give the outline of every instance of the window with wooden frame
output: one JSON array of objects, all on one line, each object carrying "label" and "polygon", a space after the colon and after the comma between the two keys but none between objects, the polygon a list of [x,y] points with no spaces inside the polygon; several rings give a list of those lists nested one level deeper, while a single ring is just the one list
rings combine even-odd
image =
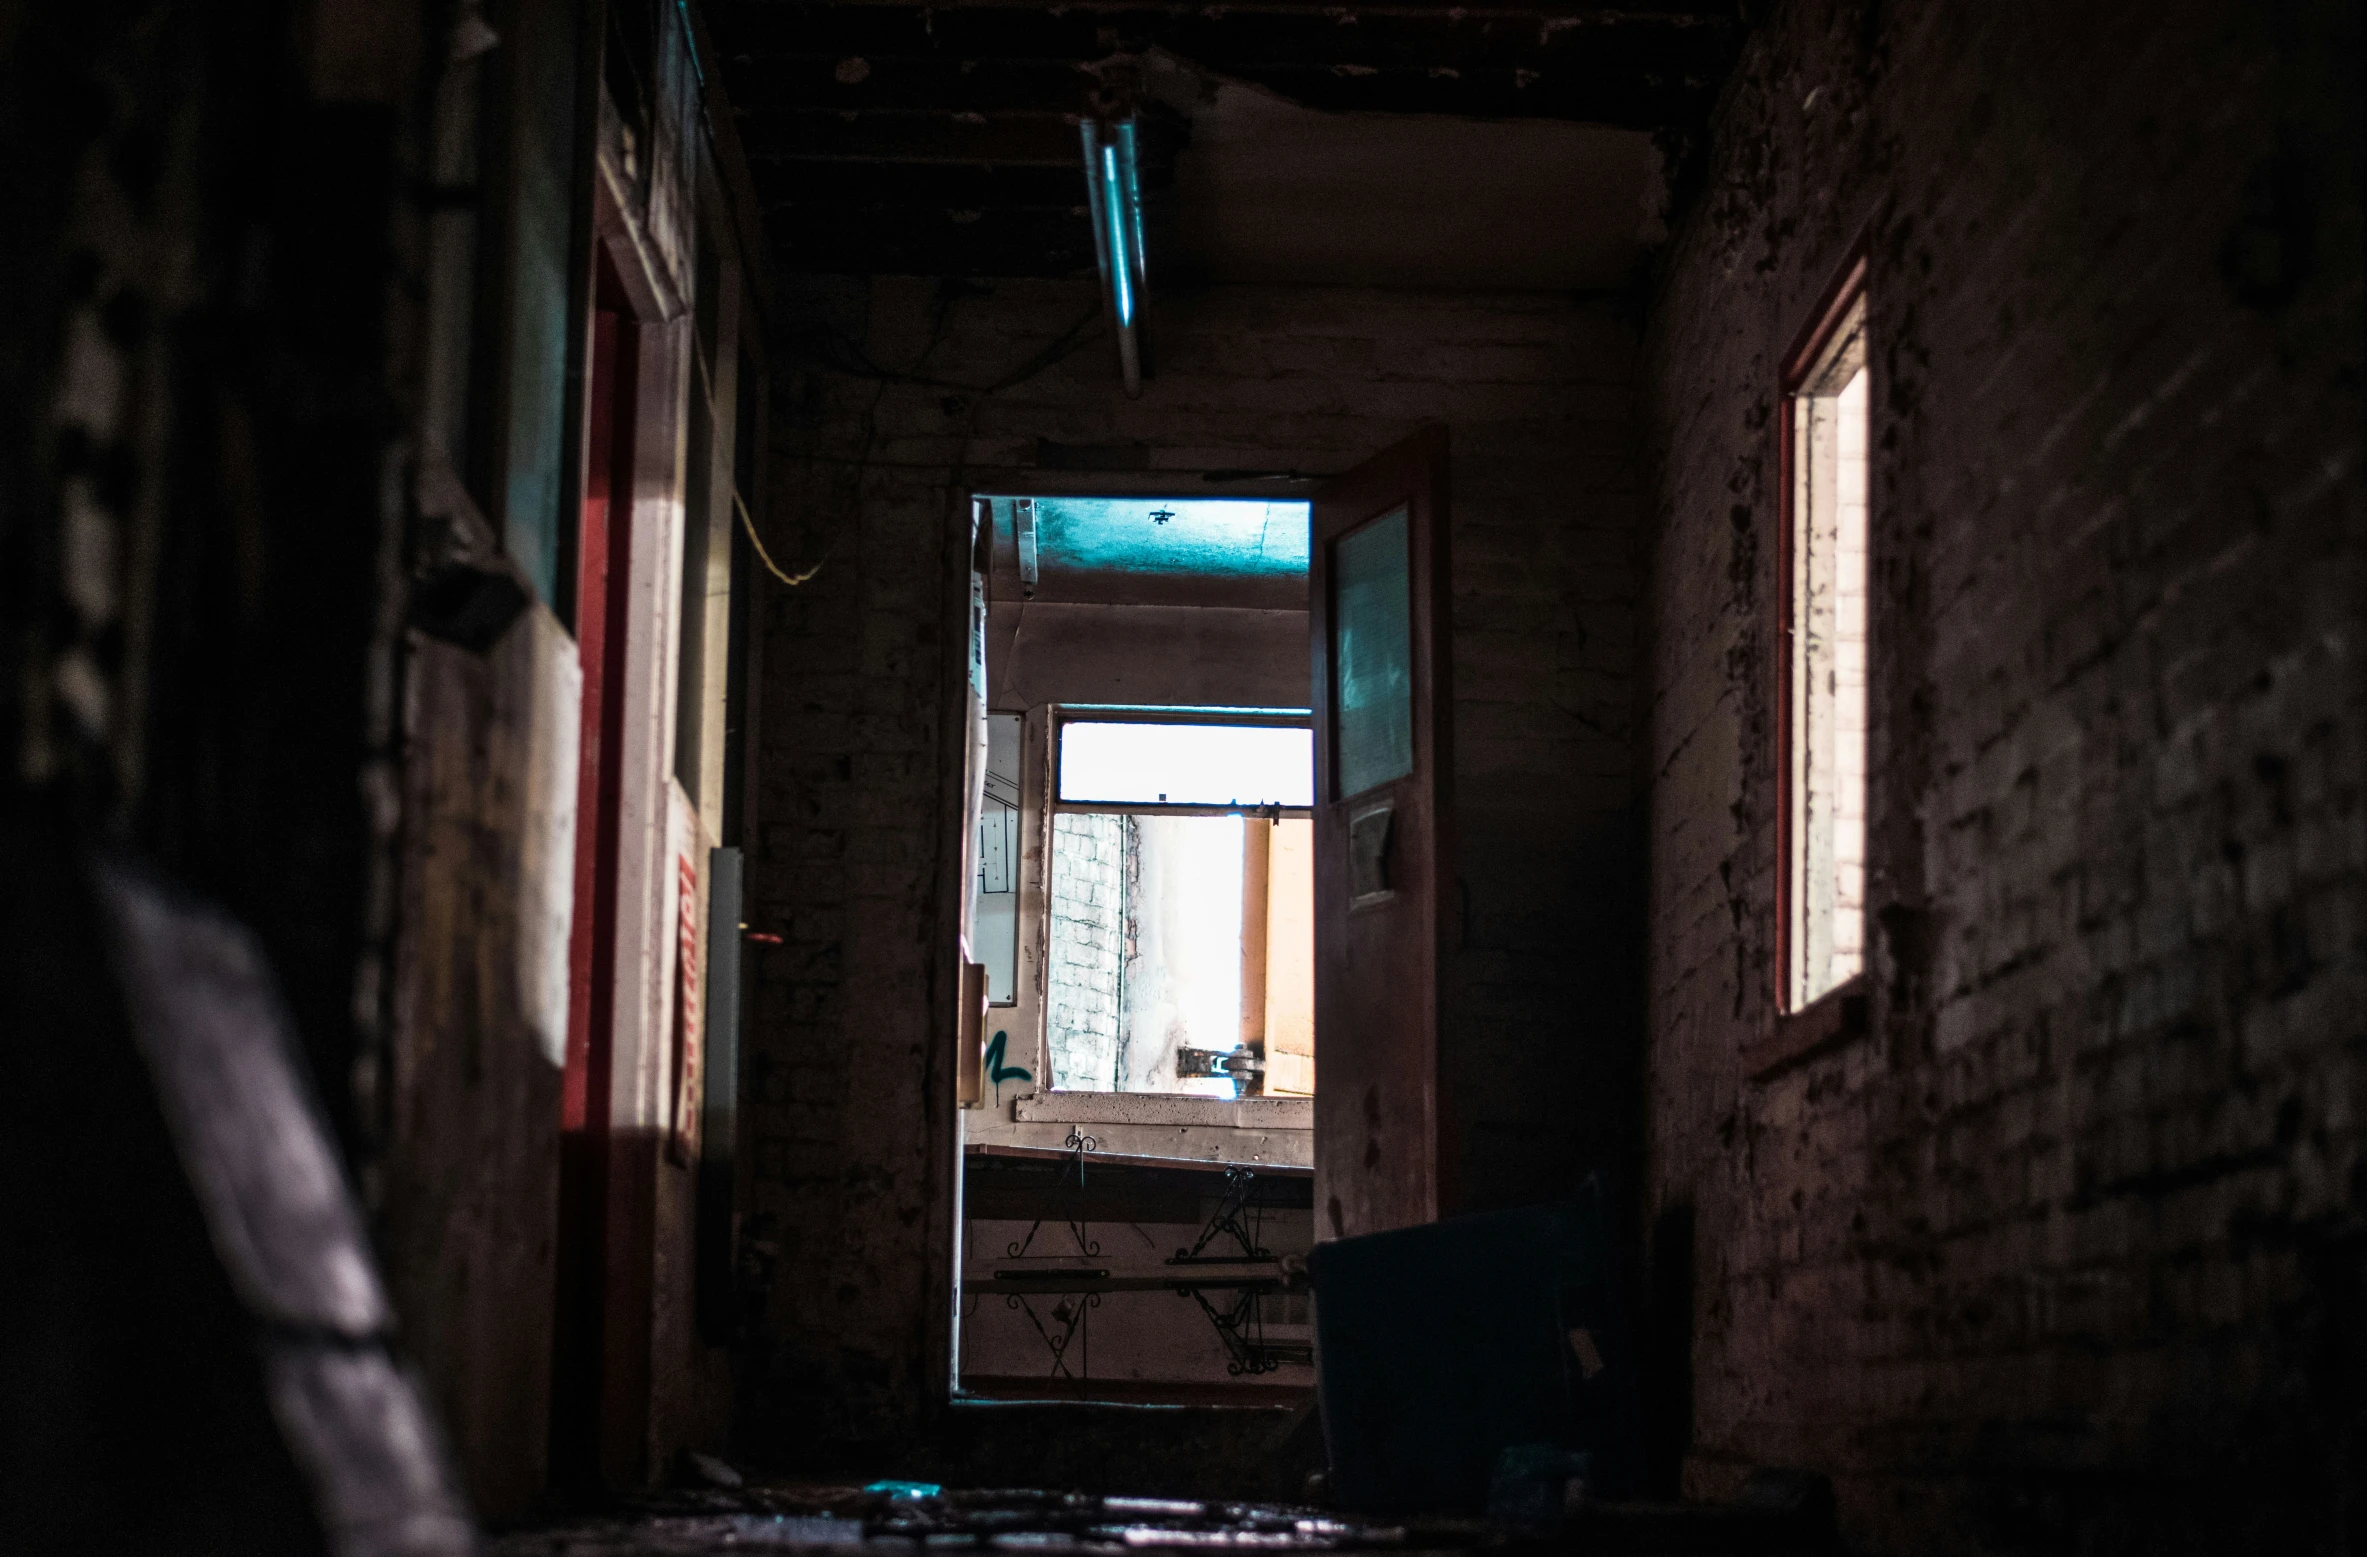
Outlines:
[{"label": "window with wooden frame", "polygon": [[1223,1097],[1312,1095],[1314,1081],[1312,967],[1312,736],[1307,716],[1297,712],[1061,707],[1051,719],[1052,807],[1048,864],[1045,1019],[1051,1086],[1060,1090]]},{"label": "window with wooden frame", "polygon": [[1783,1014],[1799,1014],[1854,988],[1865,967],[1868,742],[1869,412],[1864,258],[1859,257],[1838,281],[1784,365],[1780,677],[1778,735],[1780,874],[1777,958]]}]

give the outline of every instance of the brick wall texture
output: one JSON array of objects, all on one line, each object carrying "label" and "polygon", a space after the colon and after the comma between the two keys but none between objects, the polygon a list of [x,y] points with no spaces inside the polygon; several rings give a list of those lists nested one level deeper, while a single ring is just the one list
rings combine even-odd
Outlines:
[{"label": "brick wall texture", "polygon": [[1064,1090],[1114,1091],[1125,963],[1126,861],[1131,817],[1061,813],[1054,816],[1050,866],[1051,927],[1046,958],[1046,1024],[1054,1085]]},{"label": "brick wall texture", "polygon": [[1039,438],[1072,445],[1142,444],[1179,491],[1205,490],[1204,470],[1340,472],[1435,419],[1453,435],[1458,819],[1469,905],[1448,999],[1461,1179],[1475,1204],[1564,1193],[1588,1163],[1635,1150],[1641,1028],[1641,881],[1632,864],[1637,825],[1643,503],[1630,412],[1637,337],[1631,308],[1603,298],[1426,295],[1337,288],[1220,287],[1157,301],[1158,371],[1137,401],[1122,395],[1091,279],[941,288],[931,280],[782,278],[784,362],[776,384],[769,545],[786,566],[823,565],[801,588],[763,587],[762,838],[751,868],[751,925],[786,937],[760,958],[748,1045],[756,1234],[779,1251],[766,1313],[768,1358],[749,1400],[754,1440],[816,1453],[895,1443],[925,1419],[939,1334],[929,1272],[951,1248],[931,1153],[953,1135],[941,1057],[950,1051],[950,872],[958,870],[947,735],[961,687],[961,487],[1026,492]]},{"label": "brick wall texture", "polygon": [[[1833,1473],[1851,1538],[1872,1550],[2332,1550],[2359,1539],[2364,1432],[2361,1105],[2367,1101],[2367,879],[2360,366],[2358,12],[2338,4],[1803,4],[1777,4],[1729,84],[1707,147],[1702,191],[1659,268],[1637,398],[1656,453],[1650,669],[1650,1216],[1667,1382],[1691,1385],[1689,1486],[1716,1495],[1756,1464],[1807,1464]],[[1776,789],[1771,776],[1779,362],[1861,233],[1869,246],[1871,364],[1870,1017],[1865,1033],[1762,1076],[1747,1052],[1770,1023]]]}]

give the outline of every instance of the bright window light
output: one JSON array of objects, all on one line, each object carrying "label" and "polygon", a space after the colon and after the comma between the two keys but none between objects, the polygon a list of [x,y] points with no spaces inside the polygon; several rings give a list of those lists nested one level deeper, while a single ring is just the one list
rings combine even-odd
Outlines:
[{"label": "bright window light", "polygon": [[1787,1009],[1800,1010],[1862,972],[1864,961],[1868,757],[1869,397],[1863,297],[1844,314],[1830,342],[1792,393],[1793,485],[1788,497],[1789,707],[1785,710],[1788,756]]},{"label": "bright window light", "polygon": [[1068,803],[1308,807],[1312,802],[1312,732],[1307,727],[1079,720],[1061,726],[1059,799]]}]

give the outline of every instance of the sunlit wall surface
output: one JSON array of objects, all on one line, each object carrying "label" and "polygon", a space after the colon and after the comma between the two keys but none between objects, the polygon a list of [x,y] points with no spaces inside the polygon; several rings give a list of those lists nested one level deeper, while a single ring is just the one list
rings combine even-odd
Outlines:
[{"label": "sunlit wall surface", "polygon": [[[1232,1077],[1207,1075],[1210,1057],[1240,1050],[1264,1055],[1266,1095],[1305,1096],[1314,1092],[1311,822],[1306,819],[1061,812],[1055,817],[1047,970],[1051,1082],[1057,1090],[1198,1095],[1226,1099],[1241,1095]],[[1187,1067],[1182,1050],[1200,1051]]]},{"label": "sunlit wall surface", "polygon": [[1177,1051],[1183,1047],[1228,1052],[1241,1041],[1242,819],[1235,817],[1134,817],[1137,842],[1128,901],[1128,955],[1123,984],[1115,1089],[1127,1092],[1159,1092],[1229,1098],[1237,1091],[1230,1080],[1178,1076]]},{"label": "sunlit wall surface", "polygon": [[1052,1083],[1057,1089],[1234,1097],[1237,1089],[1229,1078],[1179,1075],[1178,1050],[1231,1051],[1242,1040],[1243,818],[1227,816],[1148,816],[1062,813],[1055,831],[1048,990]]},{"label": "sunlit wall surface", "polygon": [[1061,726],[1059,800],[1090,803],[1305,807],[1312,803],[1312,731],[1305,727],[1074,720]]}]

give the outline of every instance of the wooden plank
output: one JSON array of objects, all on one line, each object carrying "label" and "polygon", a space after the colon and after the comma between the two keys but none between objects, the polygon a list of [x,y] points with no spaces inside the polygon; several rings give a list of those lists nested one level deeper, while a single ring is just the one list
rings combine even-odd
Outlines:
[{"label": "wooden plank", "polygon": [[1275,824],[1261,817],[1244,817],[1242,828],[1243,853],[1240,950],[1239,1043],[1263,1047],[1266,1034],[1266,1016],[1269,843]]},{"label": "wooden plank", "polygon": [[1049,1379],[1040,1375],[1013,1376],[964,1373],[955,1400],[959,1401],[1038,1402],[1069,1404],[1139,1404],[1261,1410],[1276,1414],[1303,1408],[1314,1400],[1313,1386],[1233,1379],[1203,1382],[1181,1382],[1090,1377],[1083,1380]]},{"label": "wooden plank", "polygon": [[1135,1292],[1237,1291],[1282,1292],[1288,1290],[1286,1279],[1277,1273],[1253,1275],[1198,1269],[1192,1273],[1169,1276],[1116,1276],[1087,1271],[1047,1273],[1041,1278],[1011,1278],[1003,1276],[964,1280],[964,1292],[1002,1295]]},{"label": "wooden plank", "polygon": [[1047,1092],[1014,1100],[1014,1117],[1018,1122],[1230,1126],[1273,1130],[1314,1128],[1311,1106],[1304,1099],[1231,1098],[1141,1093]]},{"label": "wooden plank", "polygon": [[1287,819],[1275,825],[1271,841],[1267,914],[1264,1036],[1267,1060],[1267,1094],[1271,1096],[1312,1096],[1316,1089],[1314,1034],[1314,933],[1313,830],[1309,820]]},{"label": "wooden plank", "polygon": [[983,1052],[988,990],[988,972],[983,964],[963,962],[960,976],[960,1007],[956,1065],[956,1100],[963,1105],[976,1105],[983,1095]]},{"label": "wooden plank", "polygon": [[[1093,1153],[1086,1158],[1090,1168],[1140,1168],[1219,1175],[1231,1164],[1212,1160],[1117,1153]],[[1075,1153],[1063,1149],[992,1143],[971,1143],[964,1148],[968,1156],[1058,1162],[1069,1160]],[[1260,1163],[1253,1166],[1259,1177],[1312,1177],[1312,1166]]]}]

